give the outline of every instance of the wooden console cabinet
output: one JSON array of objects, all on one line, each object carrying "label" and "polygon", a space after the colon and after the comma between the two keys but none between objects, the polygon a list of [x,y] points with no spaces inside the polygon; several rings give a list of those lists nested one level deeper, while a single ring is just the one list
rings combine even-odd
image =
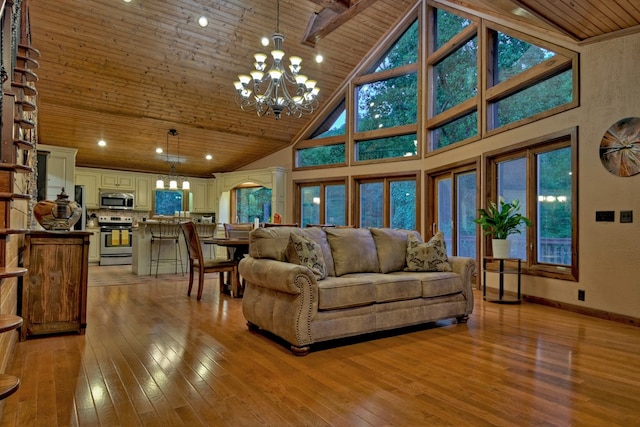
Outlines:
[{"label": "wooden console cabinet", "polygon": [[86,312],[88,269],[89,240],[90,232],[65,232],[29,231],[25,238],[24,266],[28,271],[22,281],[21,315],[24,320],[20,333],[20,340],[24,341],[28,336],[73,332],[84,334],[86,326]]}]

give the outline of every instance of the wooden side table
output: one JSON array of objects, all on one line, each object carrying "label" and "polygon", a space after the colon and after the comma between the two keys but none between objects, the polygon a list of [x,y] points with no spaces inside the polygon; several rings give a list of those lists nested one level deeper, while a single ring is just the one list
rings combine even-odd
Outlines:
[{"label": "wooden side table", "polygon": [[24,320],[20,330],[20,341],[24,341],[28,336],[52,334],[67,332],[85,333],[86,321],[88,267],[89,236],[92,232],[76,231],[47,231],[31,230],[25,236],[24,267],[28,270],[20,285],[22,299],[19,308],[20,314]]},{"label": "wooden side table", "polygon": [[[517,258],[503,258],[483,257],[483,299],[490,302],[510,304],[519,304],[521,301],[521,259]],[[487,298],[487,284],[486,275],[487,271],[497,273],[499,279],[498,298]],[[517,297],[505,296],[504,293],[504,275],[514,274],[517,275]],[[505,261],[517,263],[517,269],[505,269]],[[487,268],[488,263],[498,261],[498,270],[488,269]]]}]

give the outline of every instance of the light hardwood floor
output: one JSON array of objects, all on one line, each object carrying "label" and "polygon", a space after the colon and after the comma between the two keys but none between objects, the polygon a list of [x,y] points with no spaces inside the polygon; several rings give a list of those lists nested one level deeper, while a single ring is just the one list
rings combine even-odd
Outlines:
[{"label": "light hardwood floor", "polygon": [[307,357],[294,357],[285,346],[262,335],[248,331],[241,310],[242,301],[217,293],[216,275],[209,275],[201,302],[186,296],[186,276],[136,277],[122,267],[90,267],[87,335],[69,335],[32,339],[19,344],[7,372],[22,378],[21,389],[4,401],[0,426],[278,426],[570,426],[640,426],[640,332],[639,328],[532,304],[502,306],[483,302],[477,293],[475,309],[467,325],[447,321],[400,334],[315,349]]}]

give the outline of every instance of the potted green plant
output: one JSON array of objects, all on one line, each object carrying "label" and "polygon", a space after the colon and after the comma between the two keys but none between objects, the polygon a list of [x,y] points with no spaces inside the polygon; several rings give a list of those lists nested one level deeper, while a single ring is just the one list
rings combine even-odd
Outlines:
[{"label": "potted green plant", "polygon": [[531,226],[531,221],[520,213],[520,203],[518,199],[515,199],[511,202],[505,202],[501,197],[498,204],[490,202],[488,209],[478,209],[478,217],[474,221],[481,226],[485,235],[492,235],[492,249],[494,258],[508,258],[510,251],[510,241],[506,238],[512,234],[517,234],[521,233],[521,225]]}]

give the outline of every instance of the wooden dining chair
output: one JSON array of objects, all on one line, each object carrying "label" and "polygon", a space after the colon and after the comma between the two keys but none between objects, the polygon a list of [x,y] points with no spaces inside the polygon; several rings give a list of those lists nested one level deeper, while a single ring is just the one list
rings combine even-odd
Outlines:
[{"label": "wooden dining chair", "polygon": [[207,273],[219,273],[220,290],[224,292],[224,273],[227,271],[230,284],[230,289],[235,289],[234,282],[237,276],[237,263],[233,260],[204,259],[202,248],[195,224],[191,221],[180,223],[180,227],[184,236],[189,256],[189,279],[188,294],[190,297],[193,284],[194,275],[194,271],[198,270],[198,287],[197,300],[199,301],[202,295],[204,282],[204,275]]},{"label": "wooden dining chair", "polygon": [[225,237],[228,238],[248,238],[250,230],[253,230],[253,223],[224,223]]}]

